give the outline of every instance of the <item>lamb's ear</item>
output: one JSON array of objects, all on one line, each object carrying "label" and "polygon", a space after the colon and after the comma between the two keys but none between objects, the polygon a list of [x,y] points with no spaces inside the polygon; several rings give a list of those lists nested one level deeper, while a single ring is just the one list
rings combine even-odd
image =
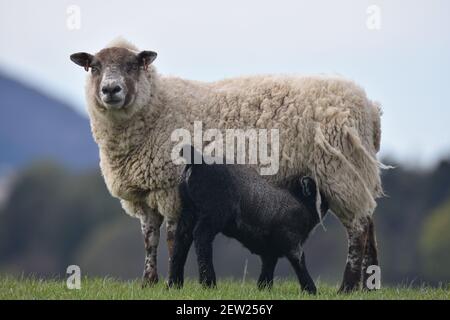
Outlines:
[{"label": "lamb's ear", "polygon": [[312,178],[305,176],[300,179],[300,181],[302,188],[302,192],[304,197],[310,197],[316,194],[316,186],[315,182]]},{"label": "lamb's ear", "polygon": [[156,58],[157,56],[157,53],[152,51],[142,51],[137,55],[140,66],[144,66],[143,67],[146,71],[148,67]]},{"label": "lamb's ear", "polygon": [[88,53],[82,52],[78,52],[80,53],[75,53],[70,56],[70,59],[76,64],[80,66],[84,67],[85,70],[88,71],[94,57],[94,56]]}]

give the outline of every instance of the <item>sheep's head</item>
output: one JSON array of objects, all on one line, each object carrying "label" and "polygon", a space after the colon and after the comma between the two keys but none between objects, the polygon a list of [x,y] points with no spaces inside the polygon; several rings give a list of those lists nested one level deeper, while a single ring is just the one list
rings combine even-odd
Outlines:
[{"label": "sheep's head", "polygon": [[139,83],[143,81],[148,81],[147,73],[149,65],[153,62],[157,55],[154,51],[143,51],[136,53],[125,48],[117,47],[110,47],[102,50],[94,55],[85,52],[75,53],[69,57],[75,63],[91,73],[88,84],[88,95],[93,95],[97,106],[101,111],[117,113],[122,111],[128,113],[133,110],[128,110],[145,98],[138,95],[150,95],[149,88],[145,90],[141,88],[149,87],[151,83]]}]

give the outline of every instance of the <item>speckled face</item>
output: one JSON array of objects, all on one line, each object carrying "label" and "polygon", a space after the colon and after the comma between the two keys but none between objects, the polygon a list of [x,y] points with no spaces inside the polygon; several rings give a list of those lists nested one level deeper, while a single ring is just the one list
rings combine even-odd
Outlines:
[{"label": "speckled face", "polygon": [[101,51],[95,55],[91,63],[91,68],[92,80],[95,87],[96,97],[99,103],[107,109],[119,109],[128,105],[134,100],[136,84],[139,78],[140,66],[137,56],[127,49],[121,48],[109,48]]},{"label": "speckled face", "polygon": [[124,48],[113,47],[104,49],[99,52],[94,56],[87,53],[76,53],[71,56],[71,60],[77,64],[84,67],[86,71],[90,70],[92,78],[91,82],[94,87],[95,97],[98,103],[99,108],[106,110],[121,110],[132,104],[136,97],[136,89],[138,84],[140,73],[145,71],[150,63],[156,58],[156,53],[151,51],[143,51],[138,54]]}]

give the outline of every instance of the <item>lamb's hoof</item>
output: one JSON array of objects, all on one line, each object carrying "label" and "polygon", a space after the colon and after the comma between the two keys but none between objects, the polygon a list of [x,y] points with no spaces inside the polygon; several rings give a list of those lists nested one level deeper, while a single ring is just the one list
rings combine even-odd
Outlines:
[{"label": "lamb's hoof", "polygon": [[200,283],[204,289],[216,289],[217,287],[216,282],[210,281],[200,281]]},{"label": "lamb's hoof", "polygon": [[317,290],[315,286],[316,285],[311,285],[313,286],[307,286],[301,289],[311,295],[315,295],[317,294]]},{"label": "lamb's hoof", "polygon": [[342,284],[338,291],[338,294],[346,294],[351,293],[359,289],[359,286],[356,284],[351,285],[347,284]]},{"label": "lamb's hoof", "polygon": [[158,276],[157,274],[154,274],[150,275],[144,275],[143,279],[142,280],[142,289],[155,286],[158,282],[159,281]]},{"label": "lamb's hoof", "polygon": [[316,295],[317,294],[317,290],[314,286],[314,288],[308,289],[307,292],[311,295]]},{"label": "lamb's hoof", "polygon": [[264,281],[262,282],[258,282],[257,286],[259,291],[260,289],[261,291],[265,290],[271,290],[273,286],[273,283],[268,282]]}]

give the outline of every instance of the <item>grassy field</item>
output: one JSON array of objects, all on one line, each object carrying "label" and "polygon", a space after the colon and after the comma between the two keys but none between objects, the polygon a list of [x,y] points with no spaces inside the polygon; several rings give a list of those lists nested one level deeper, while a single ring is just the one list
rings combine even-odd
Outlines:
[{"label": "grassy field", "polygon": [[243,284],[232,280],[225,280],[219,281],[217,289],[203,289],[194,280],[188,280],[182,290],[173,289],[167,290],[163,282],[152,288],[142,289],[139,281],[124,282],[108,278],[82,278],[81,290],[68,290],[64,280],[42,280],[34,278],[15,278],[8,276],[0,276],[0,299],[193,299],[197,300],[206,299],[332,299],[450,299],[450,285],[439,288],[432,288],[424,286],[417,288],[399,287],[383,288],[375,292],[358,292],[350,294],[340,295],[336,293],[338,288],[318,283],[318,295],[312,296],[299,292],[297,281],[277,280],[272,291],[257,291],[255,282],[250,281]]}]

